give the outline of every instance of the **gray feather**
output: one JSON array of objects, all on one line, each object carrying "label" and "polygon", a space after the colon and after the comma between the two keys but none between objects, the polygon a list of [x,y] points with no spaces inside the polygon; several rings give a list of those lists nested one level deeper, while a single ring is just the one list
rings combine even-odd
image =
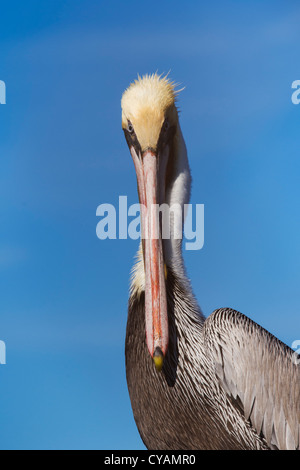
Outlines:
[{"label": "gray feather", "polygon": [[[294,352],[271,334],[245,316],[231,309],[221,309],[216,311],[205,321],[204,328],[205,342],[215,364],[216,375],[224,388],[234,399],[239,398],[243,406],[244,416],[256,430],[258,434],[263,434],[268,444],[281,449],[299,449],[300,403],[299,399],[300,369],[293,359]],[[222,351],[222,363],[220,363],[220,354],[216,351]]]}]

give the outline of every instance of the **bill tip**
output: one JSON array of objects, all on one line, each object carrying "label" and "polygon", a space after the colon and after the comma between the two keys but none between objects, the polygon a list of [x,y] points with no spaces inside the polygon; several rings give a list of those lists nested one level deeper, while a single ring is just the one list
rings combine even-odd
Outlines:
[{"label": "bill tip", "polygon": [[160,372],[162,369],[164,360],[164,356],[162,350],[158,347],[156,347],[156,348],[153,355],[153,360],[157,371]]}]

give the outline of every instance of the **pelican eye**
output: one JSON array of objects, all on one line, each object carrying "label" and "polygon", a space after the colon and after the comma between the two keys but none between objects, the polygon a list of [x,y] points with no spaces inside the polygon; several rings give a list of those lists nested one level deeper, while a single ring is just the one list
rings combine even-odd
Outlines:
[{"label": "pelican eye", "polygon": [[134,129],[132,124],[129,120],[128,122],[128,126],[127,127],[128,132],[132,135],[134,134]]},{"label": "pelican eye", "polygon": [[169,128],[169,123],[168,119],[165,119],[163,126],[163,130],[166,132]]}]

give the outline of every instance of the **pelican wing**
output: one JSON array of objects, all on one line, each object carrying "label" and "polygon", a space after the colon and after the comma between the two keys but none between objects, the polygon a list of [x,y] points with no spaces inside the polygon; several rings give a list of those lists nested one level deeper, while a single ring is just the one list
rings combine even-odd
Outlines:
[{"label": "pelican wing", "polygon": [[219,309],[212,313],[204,323],[204,336],[208,354],[210,353],[214,364],[216,374],[225,391],[234,399],[236,404],[242,405],[246,418],[256,430],[259,435],[263,435],[269,446],[281,449],[299,449],[300,411],[300,358],[295,352],[264,329],[244,315],[232,309]]}]

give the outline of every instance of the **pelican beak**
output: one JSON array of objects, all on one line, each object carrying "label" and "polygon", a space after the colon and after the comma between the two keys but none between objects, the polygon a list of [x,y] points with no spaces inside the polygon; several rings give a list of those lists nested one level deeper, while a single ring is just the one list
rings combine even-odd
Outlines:
[{"label": "pelican beak", "polygon": [[159,155],[154,151],[149,149],[137,155],[135,148],[131,147],[131,152],[135,166],[137,176],[138,188],[141,210],[141,229],[143,245],[144,262],[145,270],[145,314],[146,336],[147,347],[154,361],[156,369],[161,371],[168,344],[168,322],[165,277],[166,269],[164,263],[162,242],[158,208],[159,206],[159,191],[162,191],[162,185],[158,182],[159,172]]}]

